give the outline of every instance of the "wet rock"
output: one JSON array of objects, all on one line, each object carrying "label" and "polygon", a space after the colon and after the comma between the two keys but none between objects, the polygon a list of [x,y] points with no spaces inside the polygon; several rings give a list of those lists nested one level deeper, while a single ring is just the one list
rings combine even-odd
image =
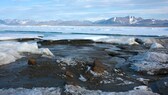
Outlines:
[{"label": "wet rock", "polygon": [[156,82],[151,84],[151,87],[153,91],[158,93],[162,95],[167,95],[168,93],[168,77],[167,77],[165,78],[164,78]]},{"label": "wet rock", "polygon": [[125,55],[125,53],[124,52],[116,51],[108,51],[108,54],[111,56],[116,56],[121,55]]},{"label": "wet rock", "polygon": [[62,44],[68,44],[68,40],[58,40],[54,41],[50,40],[42,40],[37,42],[42,45],[49,45]]},{"label": "wet rock", "polygon": [[100,60],[94,60],[93,67],[92,66],[92,71],[96,72],[97,73],[103,73],[105,70],[105,65],[102,64]]},{"label": "wet rock", "polygon": [[85,44],[94,43],[94,41],[85,39],[79,39],[77,40],[70,40],[70,44],[81,45],[81,44]]},{"label": "wet rock", "polygon": [[43,45],[49,45],[62,44],[73,44],[77,45],[86,44],[94,43],[94,41],[85,39],[80,39],[76,40],[44,40],[37,42]]},{"label": "wet rock", "polygon": [[70,78],[73,78],[74,77],[72,72],[68,70],[69,71],[66,71],[65,75]]},{"label": "wet rock", "polygon": [[136,42],[139,44],[142,44],[140,45],[144,44],[144,41],[140,40],[142,39],[136,38],[135,41]]},{"label": "wet rock", "polygon": [[36,60],[32,58],[30,59],[28,59],[28,65],[33,65],[37,64]]}]

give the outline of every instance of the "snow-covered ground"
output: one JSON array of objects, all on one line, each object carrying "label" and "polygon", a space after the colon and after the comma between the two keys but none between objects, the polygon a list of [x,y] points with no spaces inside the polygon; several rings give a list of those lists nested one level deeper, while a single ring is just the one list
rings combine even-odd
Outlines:
[{"label": "snow-covered ground", "polygon": [[[147,88],[149,87],[143,86],[139,86],[134,88],[134,90],[132,90],[125,92],[104,92],[100,90],[88,90],[82,87],[78,86],[69,85],[65,85],[65,89],[64,93],[75,95],[160,95],[156,93],[154,93]],[[61,95],[61,90],[62,89],[53,87],[49,88],[44,88],[40,87],[42,88],[38,88],[28,89],[22,88],[12,89],[14,88],[6,89],[0,89],[0,94],[3,95]]]}]

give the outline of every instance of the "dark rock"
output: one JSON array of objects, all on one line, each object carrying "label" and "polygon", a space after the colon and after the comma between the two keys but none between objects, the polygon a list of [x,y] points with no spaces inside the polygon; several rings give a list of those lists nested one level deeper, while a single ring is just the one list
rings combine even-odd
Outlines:
[{"label": "dark rock", "polygon": [[154,71],[154,74],[157,75],[164,75],[168,74],[168,68],[163,68],[161,69],[157,70],[159,71]]},{"label": "dark rock", "polygon": [[48,40],[44,40],[37,42],[40,44],[45,45],[49,45],[62,44],[73,44],[77,45],[86,44],[94,43],[94,41],[85,39],[79,39],[75,40],[54,40],[56,41]]},{"label": "dark rock", "polygon": [[121,55],[125,55],[125,53],[124,52],[116,51],[110,51],[107,53],[111,56],[116,56]]},{"label": "dark rock", "polygon": [[70,44],[75,44],[79,45],[84,44],[94,43],[94,41],[85,39],[79,39],[77,40],[70,40]]},{"label": "dark rock", "polygon": [[135,41],[140,44],[141,44],[141,45],[145,43],[141,40],[142,39],[136,38]]},{"label": "dark rock", "polygon": [[28,65],[35,65],[37,63],[36,60],[31,58],[32,59],[28,59]]},{"label": "dark rock", "polygon": [[105,70],[105,65],[102,64],[101,61],[97,60],[95,60],[93,64],[92,70],[97,73],[103,73]]},{"label": "dark rock", "polygon": [[156,82],[151,84],[151,87],[153,91],[158,93],[162,95],[167,95],[168,93],[168,77],[167,77],[165,78],[164,78]]}]

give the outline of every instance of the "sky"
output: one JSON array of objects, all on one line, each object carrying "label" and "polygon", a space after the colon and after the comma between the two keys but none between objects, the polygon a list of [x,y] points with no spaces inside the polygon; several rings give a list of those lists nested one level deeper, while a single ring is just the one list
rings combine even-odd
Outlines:
[{"label": "sky", "polygon": [[1,0],[0,3],[0,19],[22,19],[43,20],[89,20],[93,21],[101,19],[105,19],[113,17],[117,17],[132,16],[147,18],[162,19],[168,19],[168,0]]}]

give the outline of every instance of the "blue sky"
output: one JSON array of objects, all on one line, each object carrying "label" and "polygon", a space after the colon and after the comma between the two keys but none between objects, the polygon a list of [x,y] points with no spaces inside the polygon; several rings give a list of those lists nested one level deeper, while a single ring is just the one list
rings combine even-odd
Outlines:
[{"label": "blue sky", "polygon": [[168,0],[1,0],[0,3],[0,19],[23,19],[44,20],[89,20],[93,20],[92,21],[100,19],[104,19],[117,16],[129,16],[127,15],[146,18],[167,19],[168,19]]}]

